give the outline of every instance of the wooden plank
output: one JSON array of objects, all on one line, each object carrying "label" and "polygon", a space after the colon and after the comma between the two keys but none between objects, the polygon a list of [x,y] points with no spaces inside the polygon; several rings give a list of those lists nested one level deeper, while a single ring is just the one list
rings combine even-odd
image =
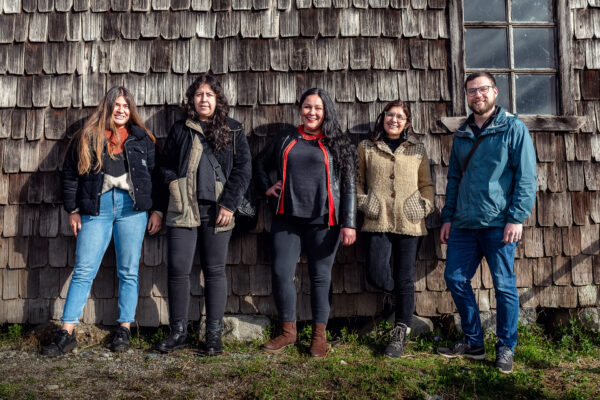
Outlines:
[{"label": "wooden plank", "polygon": [[47,139],[57,140],[65,138],[66,128],[66,110],[48,109],[45,116],[44,123],[44,128],[46,140]]},{"label": "wooden plank", "polygon": [[426,101],[438,101],[440,98],[439,75],[439,71],[425,70],[423,71],[419,71],[420,79],[420,84],[421,100]]},{"label": "wooden plank", "polygon": [[349,52],[350,56],[350,66],[352,70],[366,70],[371,68],[370,45],[370,41],[366,38],[356,38],[350,42]]},{"label": "wooden plank", "polygon": [[37,170],[39,162],[39,141],[24,141],[22,148],[21,147],[22,152],[20,158],[20,170],[24,172],[34,172]]},{"label": "wooden plank", "polygon": [[0,107],[14,107],[16,104],[17,94],[16,96],[17,86],[17,77],[13,76],[0,76]]},{"label": "wooden plank", "polygon": [[58,233],[59,213],[59,206],[50,204],[42,204],[40,207],[39,232],[39,235],[44,238],[51,238],[56,237]]},{"label": "wooden plank", "polygon": [[360,10],[359,15],[360,35],[364,37],[380,37],[382,30],[382,10],[370,8],[365,10]]},{"label": "wooden plank", "polygon": [[560,228],[543,228],[543,236],[544,254],[547,256],[553,256],[562,254],[562,232]]},{"label": "wooden plank", "polygon": [[402,16],[400,10],[389,9],[384,11],[381,16],[382,34],[384,37],[399,38],[402,36]]},{"label": "wooden plank", "polygon": [[592,39],[594,32],[594,28],[593,23],[592,14],[589,10],[583,9],[578,9],[573,12],[574,30],[575,38],[579,40],[584,39]]},{"label": "wooden plank", "polygon": [[105,75],[98,72],[92,72],[83,76],[83,103],[86,107],[98,105],[105,92]]},{"label": "wooden plank", "polygon": [[39,44],[29,43],[25,45],[24,52],[24,69],[27,74],[34,75],[40,74],[42,71],[43,62],[42,64],[44,49],[44,44]]},{"label": "wooden plank", "polygon": [[66,30],[66,37],[67,41],[78,42],[82,40],[82,18],[80,13],[67,13]]},{"label": "wooden plank", "polygon": [[265,73],[260,75],[259,79],[258,92],[258,98],[260,104],[271,105],[278,104],[279,93],[278,92],[279,85],[278,74],[270,73]]},{"label": "wooden plank", "polygon": [[241,20],[240,19],[241,12],[237,12],[227,11],[229,12],[217,13],[216,18],[216,34],[218,38],[232,37],[236,37],[240,31]]},{"label": "wooden plank", "polygon": [[29,239],[25,237],[14,237],[9,239],[8,240],[8,268],[13,269],[21,269],[26,268],[27,264],[28,254],[28,249]]},{"label": "wooden plank", "polygon": [[599,253],[600,245],[600,225],[596,224],[592,225],[585,225],[580,227],[581,231],[581,250],[582,254],[594,255]]},{"label": "wooden plank", "polygon": [[573,285],[578,286],[584,286],[593,283],[593,270],[592,257],[588,255],[581,254],[571,258],[572,272],[572,277]]},{"label": "wooden plank", "polygon": [[525,256],[531,258],[538,258],[544,256],[544,250],[543,233],[542,229],[531,228],[527,228],[523,230],[523,241],[525,248]]},{"label": "wooden plank", "polygon": [[429,66],[428,41],[414,38],[409,40],[409,49],[411,64],[412,67],[416,69],[427,69]]},{"label": "wooden plank", "polygon": [[[536,132],[536,139],[539,131],[544,132],[576,132],[585,122],[587,117],[575,116],[532,116],[524,115],[518,117],[523,121],[530,131]],[[459,117],[449,117],[443,118],[441,122],[449,132],[454,132],[465,122],[466,118],[464,115]],[[464,109],[459,113],[464,114]],[[540,159],[540,161],[545,161],[547,160]]]},{"label": "wooden plank", "polygon": [[594,280],[594,284],[598,285],[599,283],[600,285],[600,254],[593,257],[593,266]]},{"label": "wooden plank", "polygon": [[419,36],[420,33],[419,18],[422,11],[411,9],[413,8],[402,9],[402,19],[403,36],[408,38],[415,37]]},{"label": "wooden plank", "polygon": [[2,272],[2,299],[4,300],[17,299],[19,294],[19,270],[4,269]]},{"label": "wooden plank", "polygon": [[[9,181],[9,175],[7,174],[0,174],[0,204],[4,205],[8,204]],[[0,220],[4,221],[4,211],[2,207],[0,207]],[[0,148],[2,147],[1,145]]]},{"label": "wooden plank", "polygon": [[352,73],[352,79],[355,83],[356,91],[356,95],[357,99],[361,102],[374,102],[377,98],[377,92],[374,91],[373,88],[377,87],[377,74],[373,71],[365,71],[357,72],[359,71]]},{"label": "wooden plank", "polygon": [[567,173],[566,162],[557,161],[549,164],[547,166],[548,189],[552,192],[564,192],[567,188]]},{"label": "wooden plank", "polygon": [[310,62],[310,51],[311,39],[299,39],[291,41],[289,57],[289,63],[291,70],[296,71],[305,71],[308,69]]},{"label": "wooden plank", "polygon": [[573,222],[577,225],[584,225],[588,223],[588,217],[590,213],[590,193],[582,191],[580,192],[571,192],[571,200],[573,216]]},{"label": "wooden plank", "polygon": [[12,120],[11,137],[14,139],[24,139],[25,135],[27,116],[27,110],[21,109],[15,109],[12,115]]},{"label": "wooden plank", "polygon": [[419,17],[420,34],[423,39],[433,40],[438,39],[439,35],[439,18],[445,18],[445,15],[441,12],[430,10],[422,11]]},{"label": "wooden plank", "polygon": [[236,38],[228,39],[229,69],[232,72],[247,71],[250,67],[250,54],[251,50],[249,46],[250,42]]},{"label": "wooden plank", "polygon": [[416,292],[415,295],[415,309],[416,313],[420,316],[435,316],[439,315],[437,311],[437,305],[441,296],[440,292]]},{"label": "wooden plank", "polygon": [[238,105],[254,105],[257,103],[258,81],[258,74],[250,73],[242,73],[238,74],[237,85],[237,89]]},{"label": "wooden plank", "polygon": [[281,38],[294,37],[299,36],[300,32],[299,11],[295,7],[291,7],[279,13],[279,30]]},{"label": "wooden plank", "polygon": [[428,265],[427,280],[427,289],[433,291],[442,291],[446,290],[446,283],[444,277],[445,262],[439,261],[437,263]]},{"label": "wooden plank", "polygon": [[359,36],[360,32],[360,13],[358,9],[352,8],[347,8],[342,10],[341,20],[345,22],[341,24],[340,29],[340,35],[343,37],[355,37]]},{"label": "wooden plank", "polygon": [[584,181],[583,163],[579,162],[567,162],[567,175],[568,187],[569,191],[574,192],[579,192],[583,191],[585,186]]},{"label": "wooden plank", "polygon": [[580,227],[574,226],[570,227],[562,228],[561,232],[562,232],[563,251],[566,256],[575,256],[581,253],[581,232]]},{"label": "wooden plank", "polygon": [[[166,40],[175,40],[179,39],[180,35],[180,29],[185,28],[181,22],[181,17],[183,13],[179,12],[166,12],[162,13],[160,18],[162,21],[158,23],[161,25],[161,37]],[[193,30],[195,33],[195,17],[194,22]]]},{"label": "wooden plank", "polygon": [[584,70],[580,72],[580,85],[581,95],[584,100],[596,100],[600,99],[600,71],[596,70]]},{"label": "wooden plank", "polygon": [[590,206],[589,210],[590,216],[593,222],[597,224],[600,223],[600,192],[591,192],[590,195]]},{"label": "wooden plank", "polygon": [[44,175],[37,173],[33,173],[35,174],[31,174],[27,190],[27,204],[38,204],[42,203],[43,199],[43,183]]},{"label": "wooden plank", "polygon": [[572,269],[571,264],[571,258],[559,255],[552,258],[553,278],[554,284],[562,286],[565,285],[570,285],[572,282],[571,273]]},{"label": "wooden plank", "polygon": [[348,69],[349,63],[349,53],[350,39],[344,39],[340,38],[335,40],[327,40],[327,55],[329,70],[334,71],[340,70],[344,70]]},{"label": "wooden plank", "polygon": [[16,154],[20,154],[22,146],[23,140],[4,140],[4,147],[3,168],[5,173],[15,173],[19,172],[19,163],[20,165],[19,157],[13,156]]},{"label": "wooden plank", "polygon": [[447,62],[447,57],[446,40],[427,40],[428,46],[429,64],[432,69],[437,69],[444,70],[448,67]]},{"label": "wooden plank", "polygon": [[339,34],[340,30],[341,22],[341,17],[342,13],[341,10],[333,8],[325,8],[318,11],[318,31],[322,37],[335,37]]},{"label": "wooden plank", "polygon": [[399,94],[398,87],[398,78],[396,72],[378,71],[377,74],[377,89],[378,87],[377,95],[380,101],[392,101],[397,99]]},{"label": "wooden plank", "polygon": [[536,286],[552,286],[553,275],[552,258],[548,257],[534,259],[533,270],[533,284]]},{"label": "wooden plank", "polygon": [[585,178],[586,186],[590,191],[596,191],[600,190],[600,163],[584,163],[584,174]]},{"label": "wooden plank", "polygon": [[[124,39],[135,40],[139,39],[141,35],[142,23],[143,14],[139,13],[123,13],[121,17],[120,31]],[[195,30],[195,22],[194,24],[194,32]]]},{"label": "wooden plank", "polygon": [[53,173],[43,173],[44,186],[43,187],[43,201],[46,203],[58,203],[62,201],[62,182],[59,174]]}]

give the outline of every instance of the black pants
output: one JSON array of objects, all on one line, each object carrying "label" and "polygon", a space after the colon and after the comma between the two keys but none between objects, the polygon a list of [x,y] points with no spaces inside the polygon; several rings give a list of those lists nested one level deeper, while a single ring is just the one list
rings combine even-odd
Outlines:
[{"label": "black pants", "polygon": [[221,319],[224,314],[227,298],[227,285],[225,268],[228,246],[232,231],[215,233],[216,205],[212,204],[200,204],[200,211],[201,225],[196,228],[184,228],[170,227],[167,232],[168,244],[168,289],[170,322],[187,321],[188,316],[190,293],[190,275],[197,243],[199,248],[202,271],[204,275],[205,287],[204,293],[207,319]]},{"label": "black pants", "polygon": [[[414,274],[419,237],[386,233],[368,233],[367,278],[369,283],[379,289],[394,293],[395,301],[395,323],[401,322],[410,327],[415,304],[414,299]],[[393,251],[394,262],[393,271],[393,279],[390,269],[390,259]]]},{"label": "black pants", "polygon": [[271,230],[272,238],[272,276],[274,297],[278,312],[280,321],[296,321],[296,287],[294,283],[294,277],[299,256],[303,249],[308,259],[309,274],[311,285],[310,291],[312,318],[314,322],[327,323],[330,311],[329,292],[331,281],[331,271],[339,243],[340,226],[314,225],[310,224],[292,223],[276,216],[273,221]]}]

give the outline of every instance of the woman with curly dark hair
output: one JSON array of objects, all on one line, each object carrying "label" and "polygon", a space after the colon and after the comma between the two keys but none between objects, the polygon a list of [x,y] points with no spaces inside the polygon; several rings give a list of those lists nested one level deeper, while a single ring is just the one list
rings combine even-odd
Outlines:
[{"label": "woman with curly dark hair", "polygon": [[[327,351],[326,328],[330,309],[329,294],[332,267],[339,243],[347,246],[353,244],[356,238],[355,224],[356,214],[355,168],[356,160],[354,147],[340,128],[333,103],[325,90],[314,87],[305,92],[300,99],[300,115],[302,124],[293,129],[283,130],[256,158],[256,184],[269,199],[276,200],[275,215],[271,226],[272,244],[272,268],[273,292],[283,333],[264,345],[264,350],[270,353],[277,353],[296,342],[296,290],[294,279],[297,262],[302,249],[307,255],[311,285],[311,306],[313,321],[310,354],[314,357],[324,357]],[[269,176],[270,171],[277,171],[277,181],[273,184]]]},{"label": "woman with curly dark hair", "polygon": [[187,100],[184,106],[188,118],[175,123],[171,129],[165,144],[160,166],[164,181],[169,188],[169,200],[166,218],[168,245],[168,282],[170,335],[156,346],[160,352],[169,352],[184,346],[187,334],[188,314],[190,294],[190,275],[196,247],[198,243],[205,284],[204,296],[206,309],[206,339],[203,349],[208,356],[222,353],[221,332],[227,296],[227,287],[225,267],[228,245],[234,225],[234,212],[241,202],[251,177],[251,155],[242,125],[237,121],[228,117],[229,106],[222,87],[218,80],[210,74],[201,74],[186,91]]},{"label": "woman with curly dark hair", "polygon": [[[369,139],[361,142],[358,147],[358,176],[357,189],[358,207],[365,215],[362,231],[367,233],[368,242],[367,259],[367,280],[374,286],[388,292],[394,292],[395,302],[395,326],[392,332],[392,339],[384,351],[385,356],[396,358],[403,354],[407,335],[410,330],[412,315],[414,311],[414,271],[419,237],[427,234],[424,218],[433,210],[433,188],[428,157],[424,146],[411,131],[411,111],[408,103],[397,100],[388,103],[378,117]],[[394,262],[393,278],[390,269],[390,260],[392,253]]]}]

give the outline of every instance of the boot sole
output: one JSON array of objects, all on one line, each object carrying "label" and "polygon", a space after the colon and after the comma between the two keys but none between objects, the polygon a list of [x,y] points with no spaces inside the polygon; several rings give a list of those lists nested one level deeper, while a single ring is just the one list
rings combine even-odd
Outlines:
[{"label": "boot sole", "polygon": [[264,347],[262,349],[263,351],[268,353],[271,354],[279,354],[283,352],[287,347],[295,345],[293,344],[288,344],[278,349],[268,349]]},{"label": "boot sole", "polygon": [[154,348],[154,350],[163,354],[167,354],[173,352],[173,351],[181,349],[185,347],[185,344],[181,345],[179,345],[174,347],[171,349],[166,349]]}]

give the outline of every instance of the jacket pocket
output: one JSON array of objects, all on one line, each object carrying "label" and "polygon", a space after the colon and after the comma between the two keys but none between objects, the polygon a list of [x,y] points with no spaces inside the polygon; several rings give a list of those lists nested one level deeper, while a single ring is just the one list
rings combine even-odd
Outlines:
[{"label": "jacket pocket", "polygon": [[429,212],[429,208],[426,200],[422,198],[420,192],[417,190],[406,199],[403,206],[403,211],[408,221],[414,224],[418,223],[427,216]]},{"label": "jacket pocket", "polygon": [[180,178],[170,182],[169,185],[169,195],[168,212],[181,213],[183,212],[184,205],[183,202],[183,197],[180,186],[181,181],[185,182],[185,178]]},{"label": "jacket pocket", "polygon": [[381,205],[378,199],[373,191],[369,191],[369,192],[365,201],[361,208],[366,217],[370,219],[378,219],[381,211]]}]

